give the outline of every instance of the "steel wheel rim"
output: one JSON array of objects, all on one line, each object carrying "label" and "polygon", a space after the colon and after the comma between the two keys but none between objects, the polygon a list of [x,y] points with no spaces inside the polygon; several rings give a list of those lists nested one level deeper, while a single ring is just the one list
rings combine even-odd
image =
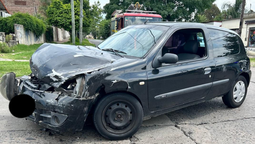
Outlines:
[{"label": "steel wheel rim", "polygon": [[242,81],[238,81],[235,85],[233,91],[233,98],[236,103],[238,103],[242,101],[245,95],[246,91],[245,87],[245,83]]},{"label": "steel wheel rim", "polygon": [[106,129],[108,131],[112,133],[116,133],[121,134],[125,133],[131,130],[133,127],[135,123],[135,120],[134,120],[136,112],[133,106],[127,102],[119,101],[114,101],[116,102],[112,102],[106,106],[103,112],[102,117],[102,121],[103,125]]}]

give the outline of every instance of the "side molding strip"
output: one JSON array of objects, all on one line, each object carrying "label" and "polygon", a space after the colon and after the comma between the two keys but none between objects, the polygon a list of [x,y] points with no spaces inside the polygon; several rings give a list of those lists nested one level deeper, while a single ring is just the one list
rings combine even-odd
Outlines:
[{"label": "side molding strip", "polygon": [[155,96],[154,98],[158,100],[160,99],[172,97],[179,95],[180,95],[192,92],[198,91],[203,89],[207,89],[211,87],[211,86],[215,86],[223,84],[228,82],[230,80],[228,79],[223,79],[225,80],[221,80],[213,82],[200,85],[187,88],[179,90],[174,91],[167,93],[166,93],[159,95]]},{"label": "side molding strip", "polygon": [[213,86],[215,86],[223,84],[229,82],[229,79],[225,79],[221,80],[213,82]]}]

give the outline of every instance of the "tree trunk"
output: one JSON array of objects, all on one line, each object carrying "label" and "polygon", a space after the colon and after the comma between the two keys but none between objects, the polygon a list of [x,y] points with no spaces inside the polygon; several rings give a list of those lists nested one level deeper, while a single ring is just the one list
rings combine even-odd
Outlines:
[{"label": "tree trunk", "polygon": [[71,0],[71,8],[72,22],[72,42],[74,46],[75,44],[75,24],[74,11],[74,0]]},{"label": "tree trunk", "polygon": [[83,20],[83,0],[80,0],[80,30],[79,34],[80,44],[82,44],[83,37],[82,34]]},{"label": "tree trunk", "polygon": [[242,10],[240,18],[239,31],[238,33],[241,38],[242,29],[243,25],[243,19],[244,11],[246,3],[246,0],[243,0],[242,5]]}]

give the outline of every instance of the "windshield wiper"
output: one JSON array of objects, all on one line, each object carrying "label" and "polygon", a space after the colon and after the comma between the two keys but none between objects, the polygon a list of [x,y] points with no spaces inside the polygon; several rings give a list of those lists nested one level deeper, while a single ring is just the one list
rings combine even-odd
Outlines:
[{"label": "windshield wiper", "polygon": [[104,51],[108,51],[112,52],[116,55],[121,56],[119,57],[124,57],[120,54],[118,53],[128,54],[122,51],[116,50],[111,48],[107,48],[105,49],[101,49]]},{"label": "windshield wiper", "polygon": [[156,44],[155,36],[153,34],[150,29],[148,29],[151,35],[153,36],[154,40],[154,44]]}]

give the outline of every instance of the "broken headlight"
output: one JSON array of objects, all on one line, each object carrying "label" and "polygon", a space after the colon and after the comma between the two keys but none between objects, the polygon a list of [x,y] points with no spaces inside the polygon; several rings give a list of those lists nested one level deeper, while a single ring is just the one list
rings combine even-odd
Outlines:
[{"label": "broken headlight", "polygon": [[67,81],[61,86],[62,90],[63,91],[67,93],[68,93],[69,96],[80,98],[83,97],[84,94],[86,89],[86,84],[85,77],[86,76],[83,75],[79,76]]}]

